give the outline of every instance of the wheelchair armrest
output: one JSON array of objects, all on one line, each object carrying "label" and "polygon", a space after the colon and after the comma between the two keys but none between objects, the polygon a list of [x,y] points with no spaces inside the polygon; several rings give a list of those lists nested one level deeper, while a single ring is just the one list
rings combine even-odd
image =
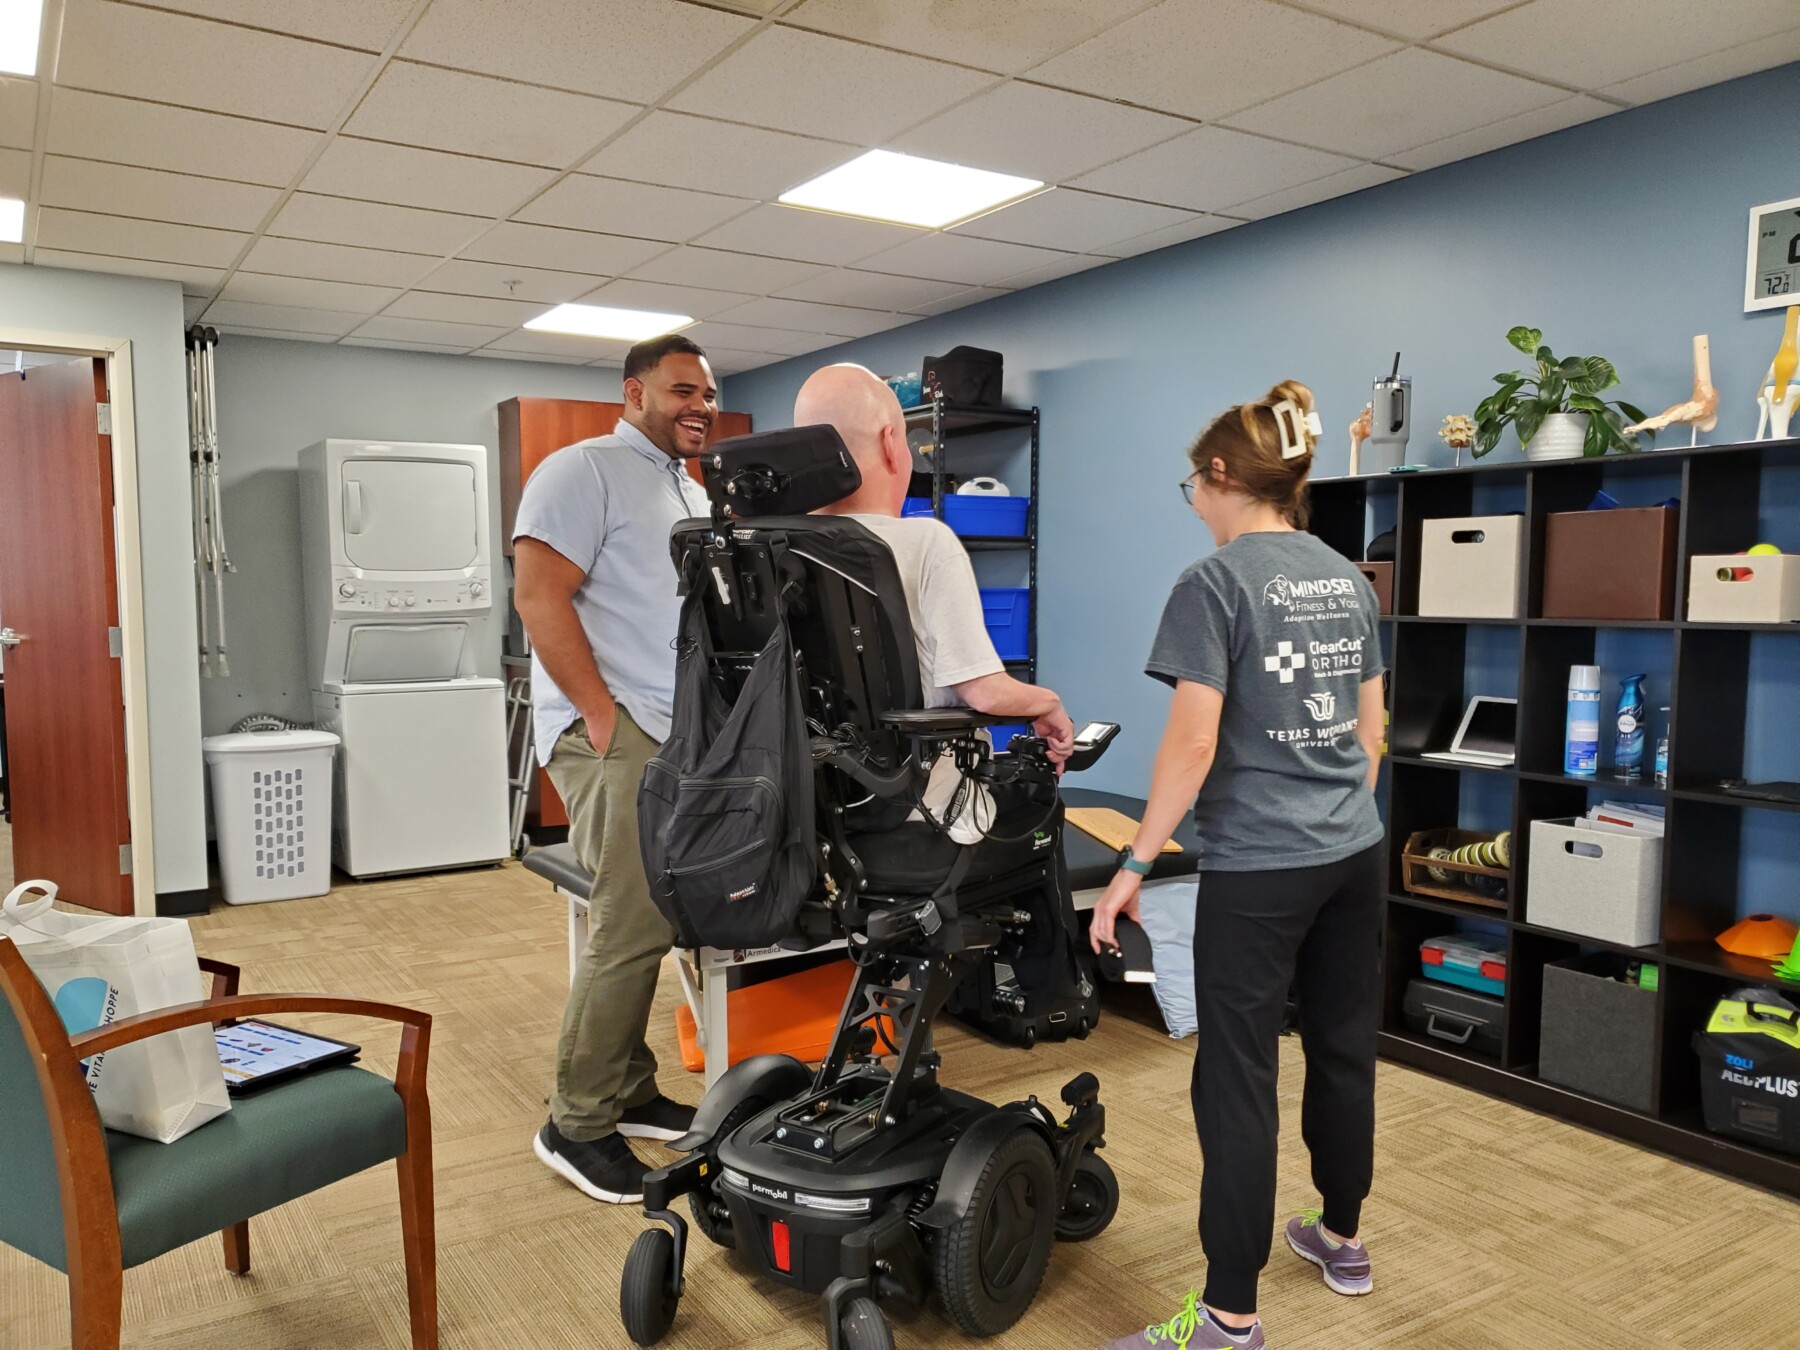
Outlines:
[{"label": "wheelchair armrest", "polygon": [[986,727],[1017,722],[1019,717],[989,715],[967,708],[953,707],[938,709],[891,711],[879,715],[880,724],[906,733],[918,735],[947,734],[958,734]]}]

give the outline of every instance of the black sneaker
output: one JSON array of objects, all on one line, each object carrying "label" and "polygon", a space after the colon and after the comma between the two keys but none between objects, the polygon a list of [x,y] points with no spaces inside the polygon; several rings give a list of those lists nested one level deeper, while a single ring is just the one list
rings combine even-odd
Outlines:
[{"label": "black sneaker", "polygon": [[667,1142],[682,1138],[692,1130],[696,1109],[675,1102],[660,1094],[649,1102],[638,1107],[626,1109],[619,1119],[616,1127],[618,1134],[630,1138],[641,1138]]},{"label": "black sneaker", "polygon": [[534,1140],[534,1153],[545,1165],[590,1197],[607,1203],[632,1204],[641,1202],[644,1177],[650,1169],[634,1155],[624,1140],[616,1133],[591,1142],[572,1141],[561,1136],[552,1122],[547,1122]]}]

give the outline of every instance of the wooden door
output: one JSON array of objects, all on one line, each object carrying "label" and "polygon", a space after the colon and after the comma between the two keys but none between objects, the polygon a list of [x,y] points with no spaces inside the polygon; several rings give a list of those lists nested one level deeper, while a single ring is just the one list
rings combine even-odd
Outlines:
[{"label": "wooden door", "polygon": [[118,623],[110,436],[99,434],[98,408],[107,401],[104,360],[83,358],[0,377],[0,622],[18,637],[4,655],[14,863],[18,879],[46,878],[57,883],[62,899],[119,915],[132,913],[134,896],[123,853],[130,840],[121,665],[112,652],[111,632]]}]

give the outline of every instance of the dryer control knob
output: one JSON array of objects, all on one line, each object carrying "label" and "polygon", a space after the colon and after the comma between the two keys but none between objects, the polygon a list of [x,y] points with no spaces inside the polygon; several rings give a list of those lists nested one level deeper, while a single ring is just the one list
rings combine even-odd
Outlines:
[{"label": "dryer control knob", "polygon": [[469,593],[471,597],[478,597],[482,595],[484,591],[484,587],[482,583],[478,581],[472,581],[469,586]]},{"label": "dryer control knob", "polygon": [[339,585],[338,590],[338,594],[343,598],[347,599],[354,598],[357,592],[354,583],[346,581]]}]

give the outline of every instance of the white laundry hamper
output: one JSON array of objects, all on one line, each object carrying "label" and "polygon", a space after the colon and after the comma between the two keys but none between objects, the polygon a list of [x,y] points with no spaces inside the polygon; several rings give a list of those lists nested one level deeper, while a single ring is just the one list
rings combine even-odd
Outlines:
[{"label": "white laundry hamper", "polygon": [[333,788],[333,757],[340,738],[331,733],[311,729],[235,733],[205,738],[202,743],[211,778],[216,834],[225,901],[235,905],[322,895],[330,890]]}]

